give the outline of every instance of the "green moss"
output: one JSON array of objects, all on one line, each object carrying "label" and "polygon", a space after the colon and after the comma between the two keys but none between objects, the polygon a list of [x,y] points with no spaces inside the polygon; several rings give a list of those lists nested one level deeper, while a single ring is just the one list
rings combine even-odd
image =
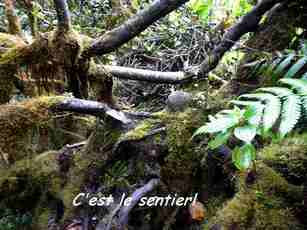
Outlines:
[{"label": "green moss", "polygon": [[177,160],[182,159],[189,159],[194,160],[197,155],[198,154],[194,154],[194,144],[191,139],[192,136],[195,130],[200,126],[201,122],[201,116],[198,110],[188,109],[183,112],[171,113],[163,119],[163,121],[167,128],[167,140],[169,148],[170,153],[169,158],[173,157]]},{"label": "green moss", "polygon": [[76,116],[74,113],[69,115],[65,116],[54,119],[50,121],[46,124],[46,128],[42,130],[42,133],[45,134],[45,138],[48,143],[38,147],[42,148],[55,149],[59,149],[63,146],[67,144],[71,144],[79,142],[86,140],[95,127],[95,118],[92,116]]},{"label": "green moss", "polygon": [[45,229],[48,224],[49,219],[50,215],[51,214],[49,209],[41,209],[43,210],[39,210],[38,214],[34,217],[36,218],[34,219],[32,228],[35,230],[35,229],[39,230],[41,229]]},{"label": "green moss", "polygon": [[195,171],[202,155],[196,145],[191,139],[193,133],[201,124],[201,119],[202,115],[199,110],[194,110],[191,108],[184,110],[186,111],[173,113],[163,112],[156,113],[155,115],[161,119],[163,124],[165,124],[167,134],[166,139],[169,151],[166,161],[161,170],[161,174],[163,178],[172,190],[172,192],[183,193],[191,191],[193,183]]},{"label": "green moss", "polygon": [[16,36],[4,33],[0,33],[0,43],[2,47],[8,49],[6,52],[1,52],[0,50],[0,64],[4,64],[8,62],[9,61],[14,60],[15,57],[19,54],[20,54],[20,48],[24,47],[26,45],[22,39]]},{"label": "green moss", "polygon": [[22,159],[26,157],[32,156],[34,153],[33,149],[31,145],[32,133],[33,129],[37,128],[41,124],[45,123],[52,118],[49,108],[53,106],[64,99],[64,97],[42,97],[33,99],[19,103],[4,105],[0,107],[0,127],[1,131],[0,136],[0,154],[2,155],[1,160],[5,159],[6,162],[0,161],[0,167],[4,165],[11,164],[18,160]]},{"label": "green moss", "polygon": [[108,124],[103,125],[97,120],[97,125],[95,131],[90,137],[86,147],[79,151],[74,154],[74,166],[67,175],[67,182],[63,188],[61,194],[61,198],[63,201],[65,206],[65,210],[64,219],[72,217],[74,213],[78,208],[73,207],[72,204],[73,198],[82,191],[83,186],[88,183],[89,178],[93,175],[90,173],[96,172],[100,169],[104,169],[104,165],[106,161],[111,153],[111,148],[118,139],[121,134],[120,130],[117,130],[108,126]]},{"label": "green moss", "polygon": [[304,182],[307,172],[307,134],[298,134],[291,137],[285,138],[282,142],[270,145],[264,148],[259,154],[265,163],[272,167],[279,172],[289,181],[296,184],[301,184]]},{"label": "green moss", "polygon": [[218,196],[212,197],[207,201],[205,203],[206,211],[205,215],[205,219],[207,220],[211,218],[216,214],[218,210],[222,208],[224,203],[227,199],[222,195]]},{"label": "green moss", "polygon": [[92,44],[93,40],[91,37],[81,34],[79,34],[79,36],[81,40],[81,50],[83,50],[87,48]]},{"label": "green moss", "polygon": [[5,53],[0,56],[0,65],[2,64],[6,64],[14,60],[21,54],[20,52],[20,48],[13,48],[11,49]]},{"label": "green moss", "polygon": [[24,42],[20,37],[16,36],[6,33],[0,33],[0,42],[2,47],[8,48],[12,48],[18,46],[22,46],[26,44]]},{"label": "green moss", "polygon": [[124,134],[121,138],[129,140],[138,140],[144,138],[159,122],[158,120],[150,119],[146,119],[136,126],[135,128],[128,132]]},{"label": "green moss", "polygon": [[45,194],[49,193],[53,197],[59,197],[60,185],[62,182],[58,171],[56,157],[57,152],[53,151],[50,151],[30,159],[21,160],[17,162],[8,169],[4,169],[0,170],[0,206],[23,211],[31,211],[35,219],[42,215],[41,210],[48,210],[49,202]]},{"label": "green moss", "polygon": [[[211,227],[217,224],[221,226],[221,229],[229,229],[235,227],[238,229],[291,229],[303,229],[299,223],[290,207],[293,208],[293,204],[289,204],[287,201],[288,196],[292,191],[293,186],[289,185],[286,180],[269,167],[259,162],[258,161],[257,174],[257,179],[255,183],[251,185],[246,185],[245,178],[246,180],[246,174],[239,175],[239,179],[238,188],[239,190],[233,198],[225,203],[224,207],[216,213],[215,217],[211,218],[207,226],[205,227]],[[295,196],[297,194],[291,194]]]},{"label": "green moss", "polygon": [[81,186],[83,181],[83,177],[78,178],[74,177],[74,181],[69,182],[63,189],[62,193],[61,194],[61,199],[63,202],[65,208],[65,212],[63,218],[64,220],[69,219],[73,217],[75,208],[74,207],[72,204],[73,200],[81,191]]}]

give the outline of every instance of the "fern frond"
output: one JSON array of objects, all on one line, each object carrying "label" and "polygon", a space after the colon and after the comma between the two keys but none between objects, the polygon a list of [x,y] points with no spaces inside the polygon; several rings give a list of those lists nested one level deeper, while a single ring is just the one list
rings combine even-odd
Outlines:
[{"label": "fern frond", "polygon": [[301,116],[301,100],[300,96],[296,95],[293,94],[286,97],[285,102],[284,100],[281,115],[281,121],[278,129],[282,137],[283,137],[288,133],[293,130],[293,129],[297,123]]},{"label": "fern frond", "polygon": [[307,72],[303,74],[301,78],[303,80],[307,80]]},{"label": "fern frond", "polygon": [[194,132],[194,133],[192,137],[193,138],[198,135],[204,134],[207,133],[207,126],[205,125],[200,127]]},{"label": "fern frond", "polygon": [[258,92],[262,92],[271,93],[281,98],[295,94],[293,92],[293,91],[287,88],[279,87],[267,87],[263,88],[260,88],[255,91]]},{"label": "fern frond", "polygon": [[284,77],[285,78],[290,78],[294,77],[307,62],[307,57],[305,56],[304,56],[296,62],[288,71]]},{"label": "fern frond", "polygon": [[278,81],[281,82],[283,84],[290,86],[294,89],[297,90],[298,93],[302,95],[307,95],[307,80],[301,79],[297,79],[285,78]]},{"label": "fern frond", "polygon": [[256,108],[257,107],[261,107],[264,105],[261,102],[257,101],[249,101],[235,100],[231,100],[229,103],[240,106],[251,106]]},{"label": "fern frond", "polygon": [[235,125],[239,122],[239,119],[232,114],[217,114],[217,115],[209,117],[209,121],[203,126],[202,126],[196,130],[192,137],[192,138],[198,135],[209,133],[214,133],[223,132],[227,131],[228,128],[230,128]]},{"label": "fern frond", "polygon": [[259,126],[261,122],[263,114],[264,108],[264,104],[258,101],[245,101],[237,100],[234,100],[230,101],[230,103],[235,105],[242,106],[249,106],[254,108],[255,110],[255,115],[254,115],[248,120],[251,125]]},{"label": "fern frond", "polygon": [[214,120],[211,121],[206,124],[206,133],[213,133],[226,131],[229,128],[237,124],[239,121],[235,116],[231,115],[225,115],[223,116],[219,116]]},{"label": "fern frond", "polygon": [[290,54],[280,62],[276,68],[273,72],[272,75],[272,79],[276,80],[285,70],[291,63],[294,57],[295,57],[295,53],[292,53]]},{"label": "fern frond", "polygon": [[255,99],[259,101],[263,101],[265,104],[262,123],[263,124],[263,128],[265,132],[269,130],[276,122],[280,115],[281,109],[281,101],[278,97],[268,93],[255,93],[253,94],[245,94],[240,96],[239,98]]},{"label": "fern frond", "polygon": [[218,111],[217,115],[226,115],[233,114],[233,110],[223,110],[219,112]]},{"label": "fern frond", "polygon": [[295,57],[295,53],[293,53],[289,54],[283,61],[282,60],[275,70],[274,73],[277,75],[281,74],[291,63],[292,59]]},{"label": "fern frond", "polygon": [[305,118],[307,119],[307,96],[303,96],[301,100],[302,107]]}]

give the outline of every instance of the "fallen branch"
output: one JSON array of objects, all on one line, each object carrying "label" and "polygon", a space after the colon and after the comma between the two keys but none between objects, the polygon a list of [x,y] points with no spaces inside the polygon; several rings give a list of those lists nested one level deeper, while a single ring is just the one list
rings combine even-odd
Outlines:
[{"label": "fallen branch", "polygon": [[82,53],[82,57],[89,58],[94,56],[106,54],[111,52],[118,48],[139,34],[155,22],[166,15],[179,7],[189,0],[156,0],[146,9],[141,11],[132,18],[122,25],[110,31],[94,41],[92,45]]},{"label": "fallen branch", "polygon": [[132,122],[124,113],[111,108],[106,104],[94,101],[80,99],[74,98],[67,98],[62,101],[54,106],[54,109],[61,111],[67,111],[80,113],[85,114],[94,115],[100,117],[108,116],[124,124],[127,124]]},{"label": "fallen branch", "polygon": [[[157,83],[162,84],[160,83],[171,84],[178,84],[191,81],[193,78],[192,79],[193,74],[191,73],[179,72],[166,72],[154,71],[142,69],[131,68],[127,67],[113,66],[108,65],[100,66],[98,65],[96,69],[97,73],[102,72],[102,68],[103,68],[114,76],[120,79],[133,80],[144,81],[153,83]],[[98,73],[97,76],[101,76]]]},{"label": "fallen branch", "polygon": [[[278,3],[285,1],[286,0],[264,0],[257,5],[236,24],[228,30],[219,44],[212,52],[202,63],[200,66],[193,68],[188,72],[163,72],[140,69],[125,67],[104,65],[106,66],[97,66],[96,71],[97,73],[93,75],[99,76],[102,75],[98,73],[107,71],[117,78],[150,82],[155,83],[176,84],[180,84],[193,81],[195,79],[201,79],[206,77],[209,72],[216,68],[225,53],[232,48],[241,37],[246,33],[255,31],[263,15]],[[117,36],[121,36],[117,30],[123,30],[128,28],[130,22],[128,21],[127,23],[111,32],[110,38],[106,35],[106,38],[102,37],[100,41],[95,43],[90,49],[96,46],[96,51],[99,52],[100,47],[103,53],[99,54],[103,54],[113,51],[109,50],[115,43],[115,42],[121,40]],[[117,43],[116,47],[122,44]],[[116,36],[119,40],[114,40]],[[107,39],[111,39],[113,43],[112,43]],[[136,16],[137,18],[142,16]],[[134,20],[133,23],[137,23]]]},{"label": "fallen branch", "polygon": [[64,146],[68,149],[77,149],[83,146],[87,143],[87,141],[83,141],[78,143],[72,144],[68,144]]}]

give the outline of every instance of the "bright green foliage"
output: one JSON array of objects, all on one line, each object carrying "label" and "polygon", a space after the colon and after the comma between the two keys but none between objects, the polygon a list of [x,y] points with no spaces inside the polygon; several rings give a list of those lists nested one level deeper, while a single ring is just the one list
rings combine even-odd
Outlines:
[{"label": "bright green foliage", "polygon": [[193,0],[190,2],[190,6],[193,11],[194,12],[199,16],[202,21],[207,22],[208,20],[209,14],[211,9],[213,5],[213,0]]},{"label": "bright green foliage", "polygon": [[43,13],[43,7],[37,2],[33,1],[32,6],[33,4],[33,9],[32,14],[33,16],[42,20],[46,19],[45,18],[45,15]]},{"label": "bright green foliage", "polygon": [[237,168],[242,171],[250,167],[250,163],[256,159],[256,151],[253,145],[251,144],[246,144],[241,147],[237,147],[233,150],[232,157],[234,163]]},{"label": "bright green foliage", "polygon": [[189,5],[192,11],[197,14],[197,15],[201,20],[202,21],[206,23],[208,22],[209,17],[218,21],[223,18],[231,16],[234,17],[239,17],[243,15],[248,12],[251,8],[252,7],[250,3],[246,0],[223,0],[219,1],[207,0],[193,0],[191,1],[190,1]]},{"label": "bright green foliage", "polygon": [[[263,74],[267,76],[271,76],[273,82],[277,81],[278,79],[282,77],[287,78],[293,78],[297,76],[303,70],[307,63],[307,51],[306,44],[302,46],[302,47],[299,51],[289,50],[287,50],[285,54],[280,55],[272,61],[271,62],[271,63],[265,60],[255,62],[256,64],[255,68],[257,73],[256,75],[259,74]],[[307,72],[301,77],[303,78],[307,76]]]},{"label": "bright green foliage", "polygon": [[208,144],[211,149],[214,149],[220,146],[221,145],[226,143],[231,134],[231,132],[223,132],[219,133],[213,140],[211,140]]},{"label": "bright green foliage", "polygon": [[209,121],[195,132],[193,136],[207,133],[212,134],[216,134],[215,138],[209,142],[209,147],[212,149],[216,148],[223,144],[227,143],[228,139],[232,135],[243,143],[242,147],[235,148],[232,155],[234,164],[241,170],[249,167],[251,163],[255,158],[256,151],[252,143],[257,134],[264,137],[273,137],[274,132],[277,131],[277,136],[282,138],[294,129],[299,120],[303,118],[303,114],[307,114],[307,80],[301,79],[284,78],[279,81],[282,85],[285,85],[289,88],[283,87],[267,87],[258,89],[255,93],[241,95],[237,100],[233,100],[229,103],[234,104],[234,108],[230,110],[223,110],[219,112],[214,116],[209,116]]},{"label": "bright green foliage", "polygon": [[250,1],[242,0],[237,1],[239,0],[235,1],[236,2],[238,2],[236,8],[235,7],[233,11],[236,17],[237,16],[241,16],[245,14],[249,11],[251,10],[252,6],[250,3]]}]

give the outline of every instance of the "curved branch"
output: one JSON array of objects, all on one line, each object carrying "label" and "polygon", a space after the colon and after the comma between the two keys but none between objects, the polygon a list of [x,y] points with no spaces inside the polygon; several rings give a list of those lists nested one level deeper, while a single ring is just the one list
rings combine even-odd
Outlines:
[{"label": "curved branch", "polygon": [[[137,80],[155,83],[178,84],[192,81],[197,78],[202,79],[211,71],[216,68],[225,53],[231,49],[236,42],[244,35],[249,32],[252,32],[256,30],[260,22],[263,15],[277,4],[286,0],[264,0],[257,5],[236,24],[227,31],[222,40],[209,56],[205,59],[201,65],[186,72],[163,72],[115,66],[98,66],[95,70],[94,76],[98,77],[106,70],[116,77],[123,79]],[[128,40],[132,37],[136,35],[135,30],[127,31],[131,26],[135,24],[145,16],[139,16],[139,15],[120,27],[106,34],[91,46],[85,55],[89,55],[90,56],[98,54],[104,54],[112,51],[117,47]],[[160,1],[155,1],[152,6],[158,3]],[[145,14],[144,11],[139,14]]]},{"label": "curved branch", "polygon": [[102,36],[97,40],[87,49],[83,52],[82,57],[87,58],[112,52],[113,51],[133,38],[139,34],[155,22],[166,15],[179,7],[189,0],[156,0],[146,9],[141,11],[132,18],[122,25],[108,32]]},{"label": "curved branch", "polygon": [[96,73],[97,74],[93,73],[93,76],[98,78],[100,76],[104,76],[98,73],[102,73],[105,71],[109,72],[111,74],[115,77],[120,78],[118,79],[135,80],[162,84],[180,84],[186,82],[188,82],[192,80],[191,76],[193,75],[192,73],[180,72],[166,72],[154,71],[142,69],[131,68],[127,67],[115,66],[106,65],[100,66],[102,65],[97,65],[95,69]]},{"label": "curved branch", "polygon": [[70,30],[71,26],[71,22],[70,13],[68,7],[67,0],[54,0],[54,3],[57,14],[58,25],[58,29],[63,32],[66,32]]},{"label": "curved branch", "polygon": [[18,17],[16,14],[14,5],[12,0],[4,0],[5,7],[5,11],[8,22],[8,29],[10,34],[17,35],[21,37],[23,37],[23,34],[21,28],[20,22]]},{"label": "curved branch", "polygon": [[129,205],[127,206],[123,206],[120,211],[119,213],[119,217],[120,229],[122,229],[122,230],[127,228],[128,220],[130,211],[136,206],[140,199],[148,193],[150,192],[157,187],[160,181],[160,179],[156,179],[151,179],[148,183],[134,191],[131,197],[132,199]]},{"label": "curved branch", "polygon": [[212,52],[203,62],[199,67],[198,76],[200,78],[204,78],[211,71],[216,68],[225,53],[232,48],[235,43],[244,35],[249,32],[254,32],[257,28],[264,14],[271,9],[277,4],[287,0],[263,0],[258,3],[249,13],[242,17],[240,21],[229,29],[225,34],[222,40],[218,45]]}]

